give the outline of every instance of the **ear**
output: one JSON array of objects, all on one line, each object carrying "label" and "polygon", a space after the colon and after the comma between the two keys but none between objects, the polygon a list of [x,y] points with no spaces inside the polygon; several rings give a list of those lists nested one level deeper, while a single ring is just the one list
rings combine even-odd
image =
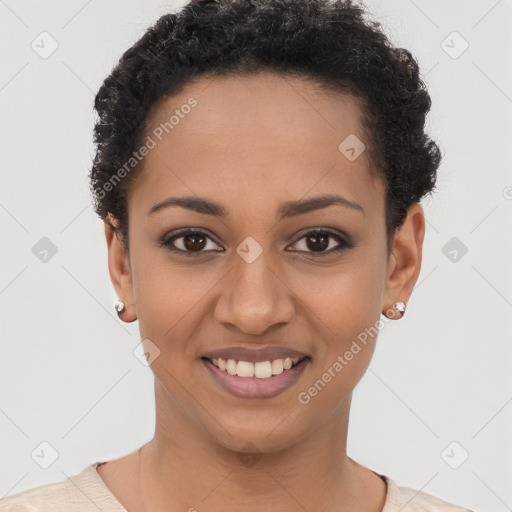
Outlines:
[{"label": "ear", "polygon": [[402,226],[397,230],[393,239],[391,253],[389,259],[386,285],[383,300],[384,314],[390,318],[400,318],[402,314],[396,311],[393,307],[394,302],[402,301],[407,304],[421,270],[423,241],[425,232],[425,220],[423,208],[420,203],[416,202],[409,207],[407,216]]},{"label": "ear", "polygon": [[110,215],[104,222],[104,227],[108,253],[108,265],[110,277],[118,298],[125,303],[125,309],[119,316],[124,322],[133,322],[136,318],[136,314],[134,300],[132,272],[128,253],[124,249],[113,227],[118,224]]}]

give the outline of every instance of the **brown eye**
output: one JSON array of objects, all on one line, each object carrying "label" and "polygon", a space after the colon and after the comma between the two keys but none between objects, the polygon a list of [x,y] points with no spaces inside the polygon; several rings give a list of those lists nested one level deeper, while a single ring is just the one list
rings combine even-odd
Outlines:
[{"label": "brown eye", "polygon": [[202,231],[186,228],[179,231],[170,237],[166,237],[160,242],[160,246],[165,247],[172,251],[189,255],[200,255],[209,252],[214,251],[218,252],[220,250],[213,247],[208,248],[208,244],[217,245],[212,238]]},{"label": "brown eye", "polygon": [[[344,237],[332,231],[323,229],[314,229],[304,234],[294,245],[302,245],[303,249],[299,248],[299,252],[305,252],[315,256],[329,255],[335,253],[354,247],[354,244]],[[301,244],[298,243],[304,239],[305,242]],[[331,241],[336,242],[332,246]]]},{"label": "brown eye", "polygon": [[[175,233],[170,236],[166,236],[160,241],[159,245],[166,248],[171,251],[189,256],[198,256],[212,252],[219,252],[224,250],[206,233],[196,229],[184,228]],[[304,249],[299,249],[299,252],[304,252],[316,256],[325,256],[351,248],[355,246],[349,239],[329,230],[323,229],[314,229],[304,234],[294,245],[301,245],[298,243],[304,240]],[[333,247],[332,242],[335,242]]]},{"label": "brown eye", "polygon": [[306,244],[308,248],[316,252],[323,251],[328,248],[329,244],[329,239],[332,237],[328,234],[324,234],[314,233],[306,236]]},{"label": "brown eye", "polygon": [[195,234],[186,235],[183,237],[183,244],[187,250],[194,251],[201,251],[205,247],[206,243],[206,237],[199,233],[193,233]]}]

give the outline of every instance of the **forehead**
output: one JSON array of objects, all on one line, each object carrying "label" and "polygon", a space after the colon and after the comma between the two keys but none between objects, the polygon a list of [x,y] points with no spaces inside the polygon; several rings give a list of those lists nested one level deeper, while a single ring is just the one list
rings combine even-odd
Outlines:
[{"label": "forehead", "polygon": [[203,76],[187,84],[180,93],[160,99],[150,115],[146,136],[153,140],[154,146],[144,158],[136,181],[129,194],[129,206],[132,192],[138,196],[135,207],[148,207],[172,194],[213,196],[228,203],[237,195],[244,194],[248,208],[253,197],[254,204],[284,197],[297,199],[307,194],[332,192],[337,189],[350,199],[379,204],[383,184],[371,177],[368,151],[364,150],[356,159],[351,159],[343,152],[350,144],[358,152],[370,143],[361,123],[361,110],[359,100],[347,93],[325,92],[319,85],[308,79],[262,72],[255,75]]}]

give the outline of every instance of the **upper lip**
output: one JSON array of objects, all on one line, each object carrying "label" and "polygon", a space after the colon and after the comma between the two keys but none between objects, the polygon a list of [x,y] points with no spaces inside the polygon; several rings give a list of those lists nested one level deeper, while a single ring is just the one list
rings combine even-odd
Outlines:
[{"label": "upper lip", "polygon": [[234,347],[228,347],[212,350],[202,356],[210,359],[217,358],[226,359],[224,360],[233,359],[239,361],[255,362],[264,361],[297,357],[301,359],[309,356],[296,350],[280,346],[267,346],[259,348],[250,348],[239,346]]}]

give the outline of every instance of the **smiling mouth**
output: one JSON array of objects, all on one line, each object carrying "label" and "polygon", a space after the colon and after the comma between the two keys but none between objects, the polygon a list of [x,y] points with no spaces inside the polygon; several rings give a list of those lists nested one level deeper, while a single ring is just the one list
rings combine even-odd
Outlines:
[{"label": "smiling mouth", "polygon": [[[284,392],[294,386],[308,370],[312,359],[308,356],[304,356],[295,361],[290,358],[278,360],[250,362],[233,359],[224,360],[219,358],[202,357],[201,361],[205,368],[216,383],[225,391],[238,398],[247,399],[270,399]],[[223,370],[219,367],[225,363],[225,367]]]},{"label": "smiling mouth", "polygon": [[230,375],[245,378],[265,379],[274,377],[296,366],[306,359],[311,360],[309,356],[288,358],[278,359],[254,362],[232,359],[212,358],[202,357],[203,360],[208,361],[221,371]]}]

